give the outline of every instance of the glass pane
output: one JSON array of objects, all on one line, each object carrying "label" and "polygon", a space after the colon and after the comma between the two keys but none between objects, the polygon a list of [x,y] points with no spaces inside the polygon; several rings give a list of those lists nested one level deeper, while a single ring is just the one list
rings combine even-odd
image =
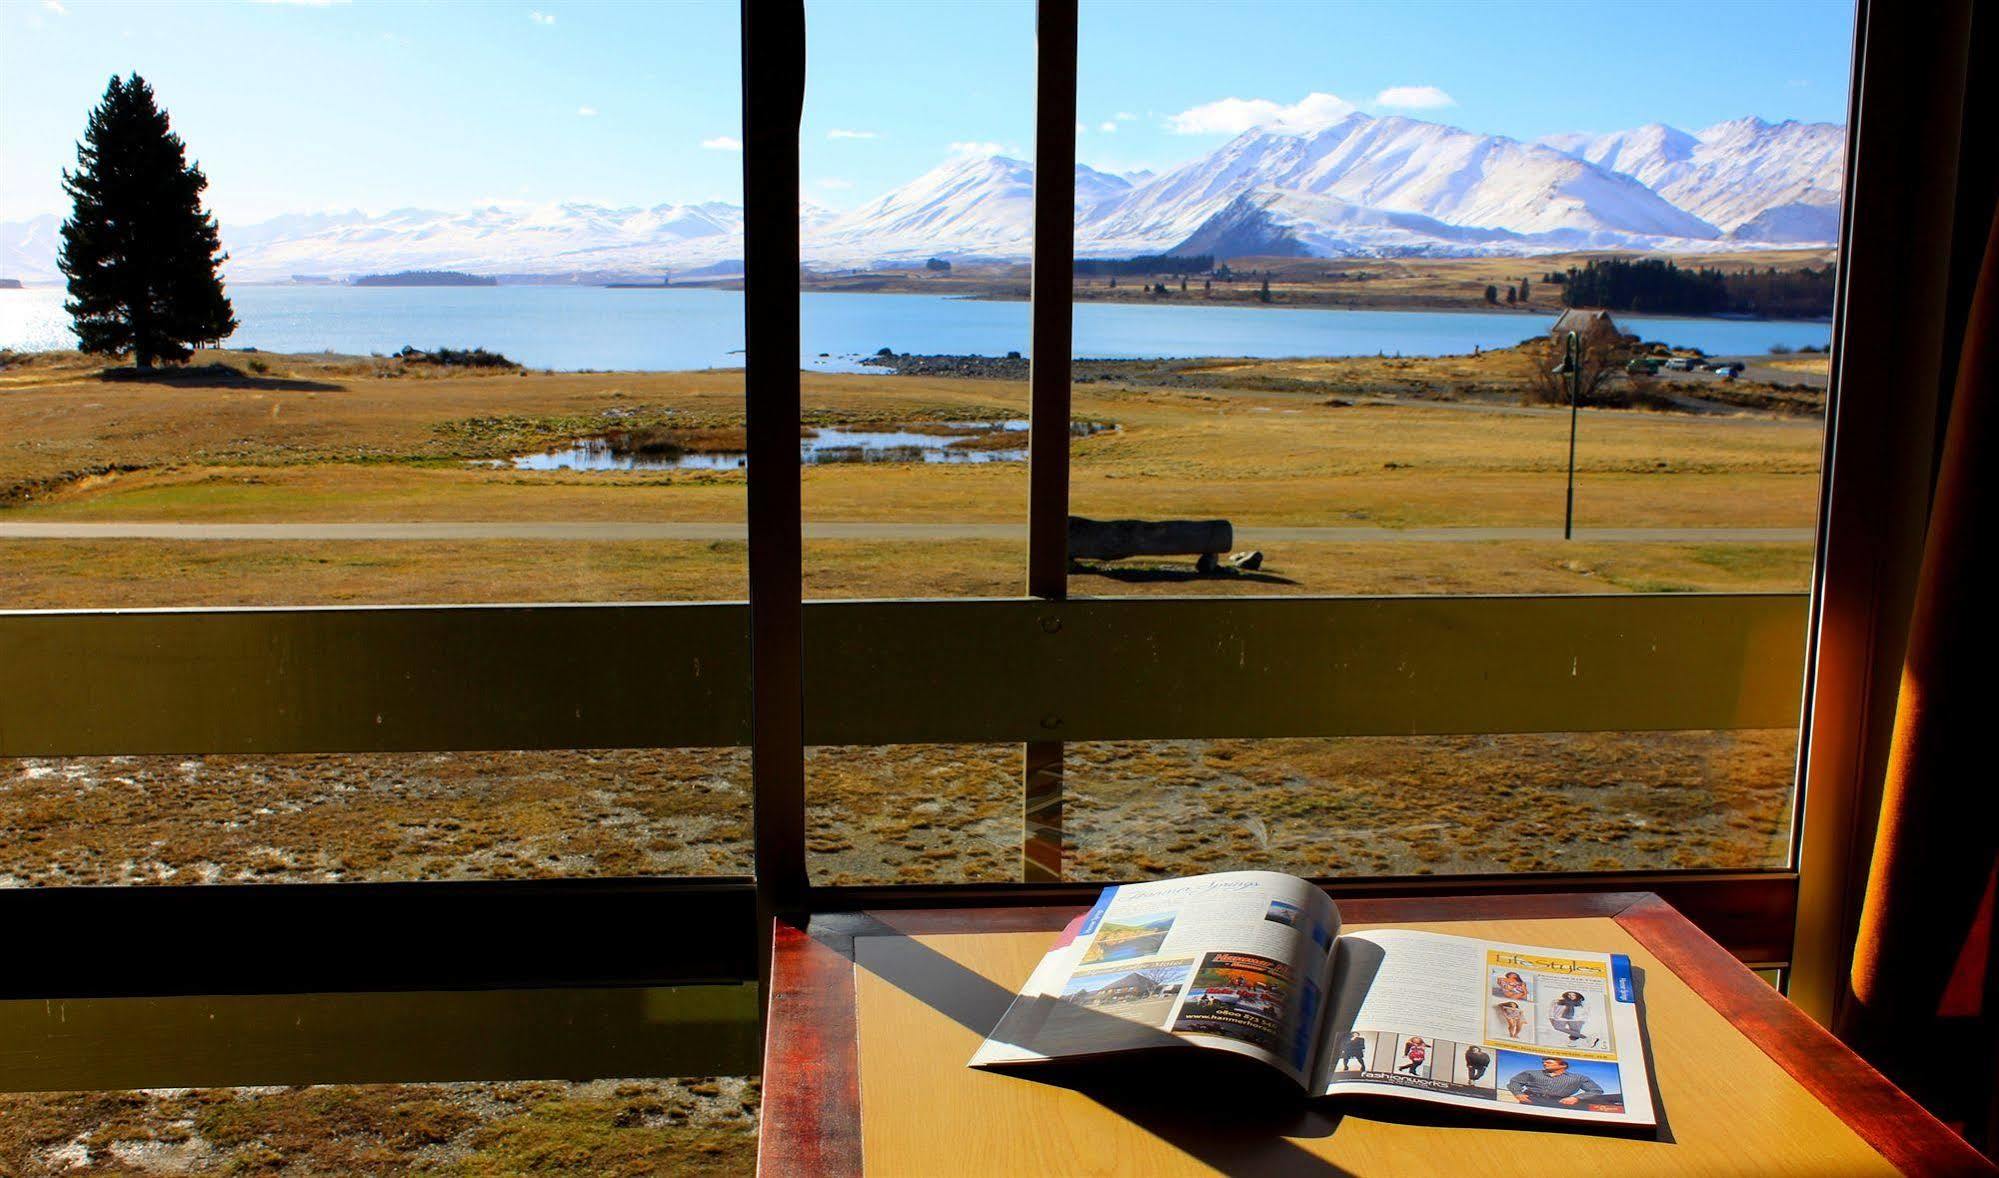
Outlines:
[{"label": "glass pane", "polygon": [[[1155,173],[1078,215],[1077,356],[1076,417],[1116,421],[1119,429],[1074,440],[1073,510],[1089,518],[1229,522],[1230,537],[1183,529],[1130,556],[1107,543],[1086,544],[1072,593],[1515,593],[1806,589],[1816,511],[1852,24],[1850,8],[1736,10],[1684,5],[1629,8],[1614,25],[1569,25],[1551,42],[1539,11],[1515,5],[1250,4],[1221,28],[1191,9],[1091,0],[1081,10],[1078,159],[1104,173]],[[1764,46],[1775,68],[1757,72],[1699,54],[1630,86],[1635,45],[1664,44],[1708,19]],[[1571,326],[1581,327],[1571,541],[1563,542],[1571,489],[1569,379],[1553,372]],[[1560,93],[1490,68],[1492,61],[1560,62]],[[1196,53],[1201,71],[1158,71],[1154,61]],[[1204,547],[1222,567],[1195,568]]]},{"label": "glass pane", "polygon": [[[745,595],[739,6],[726,0],[665,6],[582,5],[563,8],[127,5],[9,11],[0,41],[0,279],[0,360],[0,609],[742,599]],[[749,870],[747,753],[701,749],[285,757],[194,756],[0,760],[0,830],[9,830],[0,876],[7,884],[298,881],[745,873]],[[93,223],[62,188],[94,107],[121,112],[151,101],[207,178],[200,209],[215,217],[234,331],[183,329],[190,361],[139,369],[137,349],[78,333],[57,252],[61,222]],[[153,231],[194,233],[194,208]]]},{"label": "glass pane", "polygon": [[348,755],[176,756],[0,759],[0,886],[498,879],[651,875],[747,875],[751,871],[749,754],[743,749],[648,749]]},{"label": "glass pane", "polygon": [[814,2],[807,11],[812,74],[801,127],[803,437],[806,596],[813,597],[1012,595],[1019,592],[1025,565],[1028,285],[1034,191],[1034,5],[1023,0],[919,6]]},{"label": "glass pane", "polygon": [[1010,882],[1019,880],[1022,833],[1021,748],[1014,744],[815,747],[807,751],[807,775],[811,786],[807,835],[808,867],[813,881],[821,885],[906,883]]},{"label": "glass pane", "polygon": [[[1790,730],[1070,743],[1065,746],[1064,875],[1069,879],[1115,881],[1238,869],[1278,870],[1311,877],[1780,867],[1788,863],[1796,734]],[[1021,838],[1020,749],[1012,744],[812,749],[810,763],[816,783],[808,843],[813,879],[822,884],[1001,882],[1018,879]]]},{"label": "glass pane", "polygon": [[0,1169],[20,1175],[80,1171],[180,1173],[416,1173],[444,1167],[468,1173],[527,1173],[555,1167],[575,1172],[740,1175],[754,1170],[760,1093],[754,1077],[678,1079],[214,1088],[0,1094]]},{"label": "glass pane", "polygon": [[[15,14],[0,50],[0,97],[10,162],[0,189],[0,274],[23,285],[0,293],[5,399],[0,401],[0,607],[742,597],[745,593],[742,466],[740,125],[737,5],[704,0],[665,8],[609,5],[533,13],[461,6],[295,10],[161,4]],[[140,75],[208,180],[201,206],[219,222],[220,277],[238,325],[185,365],[135,372],[133,355],[78,354],[57,257],[58,225],[77,212],[61,181],[109,76]],[[340,103],[299,77],[343,78]]]},{"label": "glass pane", "polygon": [[1795,731],[1748,730],[1727,732],[1603,733],[1074,744],[1067,746],[1067,874],[1076,878],[1113,880],[1251,867],[1322,876],[1782,867],[1788,862]]}]

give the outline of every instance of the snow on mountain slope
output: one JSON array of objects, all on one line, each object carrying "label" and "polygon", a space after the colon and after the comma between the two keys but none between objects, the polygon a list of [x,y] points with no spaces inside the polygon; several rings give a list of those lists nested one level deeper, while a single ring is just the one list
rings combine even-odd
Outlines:
[{"label": "snow on mountain slope", "polygon": [[1135,181],[1127,176],[1106,173],[1079,163],[1076,167],[1076,185],[1075,206],[1080,217],[1109,200],[1122,196],[1132,188]]},{"label": "snow on mountain slope", "polygon": [[50,282],[60,278],[55,262],[60,243],[59,231],[61,219],[53,214],[45,214],[20,221],[0,223],[0,277],[11,278],[30,283]]},{"label": "snow on mountain slope", "polygon": [[1716,225],[1740,242],[1834,242],[1844,168],[1845,128],[1834,124],[1787,121],[1774,124],[1752,117],[1722,122],[1693,134],[1659,124],[1600,136],[1573,135],[1551,136],[1541,142],[1575,157],[1636,179],[1679,207]]},{"label": "snow on mountain slope", "polygon": [[1287,189],[1259,189],[1233,200],[1172,252],[1189,255],[1212,254],[1218,257],[1261,256],[1403,256],[1484,254],[1524,240],[1520,235],[1485,228],[1452,226],[1421,214],[1362,207],[1333,197]]},{"label": "snow on mountain slope", "polygon": [[844,265],[945,253],[990,256],[1024,256],[1031,250],[1033,173],[1031,164],[1001,156],[960,155],[903,186],[826,223],[803,246],[808,256]]},{"label": "snow on mountain slope", "polygon": [[1573,244],[1616,243],[1623,238],[1710,240],[1721,236],[1715,227],[1671,205],[1636,181],[1549,148],[1398,116],[1377,119],[1357,113],[1303,134],[1254,127],[1211,154],[1136,188],[1128,196],[1099,210],[1084,226],[1091,252],[1118,252],[1144,241],[1184,240],[1247,190],[1272,189],[1335,198],[1344,205],[1420,214],[1449,226],[1478,227],[1520,235],[1561,234]]},{"label": "snow on mountain slope", "polygon": [[[831,220],[807,234],[802,247],[808,260],[852,264],[933,256],[1026,257],[1032,248],[1034,169],[1031,163],[1000,156],[959,156],[870,203]],[[1079,164],[1075,170],[1078,222],[1132,190],[1131,180]]]}]

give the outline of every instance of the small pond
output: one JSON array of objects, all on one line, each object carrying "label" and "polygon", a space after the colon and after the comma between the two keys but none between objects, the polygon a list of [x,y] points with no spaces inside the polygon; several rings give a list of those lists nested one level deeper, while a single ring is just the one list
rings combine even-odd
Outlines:
[{"label": "small pond", "polygon": [[[800,459],[805,464],[854,462],[937,463],[966,464],[1025,461],[1029,423],[1021,418],[994,422],[957,421],[868,428],[808,427],[800,437]],[[691,451],[637,452],[623,448],[623,434],[576,438],[572,443],[546,452],[515,456],[511,463],[515,470],[734,470],[746,467],[747,455],[739,451],[695,452]],[[1081,437],[1114,427],[1093,423],[1075,423],[1071,433]]]}]

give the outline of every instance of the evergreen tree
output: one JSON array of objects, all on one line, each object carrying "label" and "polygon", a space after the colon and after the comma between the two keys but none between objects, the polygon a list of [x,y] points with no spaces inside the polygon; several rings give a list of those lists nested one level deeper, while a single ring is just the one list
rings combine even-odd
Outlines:
[{"label": "evergreen tree", "polygon": [[1259,293],[1259,298],[1261,302],[1267,303],[1271,302],[1271,294],[1269,278],[1266,276],[1262,281],[1261,287]]},{"label": "evergreen tree", "polygon": [[1524,275],[1519,285],[1519,299],[1523,304],[1529,300],[1530,290],[1530,280]]},{"label": "evergreen tree", "polygon": [[150,368],[156,360],[186,361],[193,345],[227,338],[238,326],[217,270],[223,260],[216,223],[200,202],[208,181],[198,167],[186,163],[184,145],[143,79],[134,73],[127,81],[113,76],[101,104],[91,112],[74,173],[63,172],[64,189],[74,201],[72,216],[62,225],[59,261],[71,297],[65,304],[84,352],[107,355],[132,354],[139,369]]},{"label": "evergreen tree", "polygon": [[1498,294],[1496,285],[1488,284],[1485,288],[1484,293],[1485,301],[1489,304],[1497,304]]},{"label": "evergreen tree", "polygon": [[1517,294],[1516,289],[1512,286],[1507,286],[1505,297],[1507,305],[1514,305],[1517,300]]}]

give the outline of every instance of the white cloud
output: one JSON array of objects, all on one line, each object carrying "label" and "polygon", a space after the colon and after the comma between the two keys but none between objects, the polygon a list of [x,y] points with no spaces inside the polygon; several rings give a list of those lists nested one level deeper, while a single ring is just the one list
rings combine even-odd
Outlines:
[{"label": "white cloud", "polygon": [[597,109],[588,105],[582,105],[577,110],[577,115],[583,117],[595,117],[599,113]]},{"label": "white cloud", "polygon": [[1414,86],[1398,86],[1384,89],[1375,96],[1374,105],[1412,109],[1432,109],[1455,106],[1457,100],[1440,88],[1428,85]]},{"label": "white cloud", "polygon": [[555,24],[557,18],[553,15],[536,10],[528,13],[528,19],[537,25],[548,26]]},{"label": "white cloud", "polygon": [[740,140],[731,136],[716,136],[701,141],[700,145],[703,149],[726,151],[741,151],[743,146]]},{"label": "white cloud", "polygon": [[950,144],[949,149],[953,154],[964,155],[996,155],[1003,154],[1005,150],[1001,144],[994,142],[966,141],[957,141]]},{"label": "white cloud", "polygon": [[828,131],[827,138],[833,140],[871,140],[879,137],[879,131],[835,128]]},{"label": "white cloud", "polygon": [[1076,135],[1081,136],[1088,132],[1088,127],[1079,120],[1075,125],[1075,131]]},{"label": "white cloud", "polygon": [[47,11],[55,15],[67,15],[68,11],[64,4],[59,0],[42,0],[42,7]]},{"label": "white cloud", "polygon": [[1120,122],[1128,122],[1137,120],[1137,116],[1130,112],[1120,111],[1115,114],[1114,118]]},{"label": "white cloud", "polygon": [[1108,120],[1100,124],[1099,130],[1105,133],[1115,133],[1118,129],[1118,124],[1114,121]]},{"label": "white cloud", "polygon": [[820,179],[815,182],[819,188],[829,190],[845,190],[853,187],[853,182],[844,178],[829,177]]},{"label": "white cloud", "polygon": [[1356,110],[1351,104],[1331,94],[1315,92],[1288,106],[1266,99],[1225,98],[1197,106],[1168,117],[1167,126],[1176,134],[1238,134],[1253,127],[1265,126],[1287,131],[1312,130],[1327,126]]}]

